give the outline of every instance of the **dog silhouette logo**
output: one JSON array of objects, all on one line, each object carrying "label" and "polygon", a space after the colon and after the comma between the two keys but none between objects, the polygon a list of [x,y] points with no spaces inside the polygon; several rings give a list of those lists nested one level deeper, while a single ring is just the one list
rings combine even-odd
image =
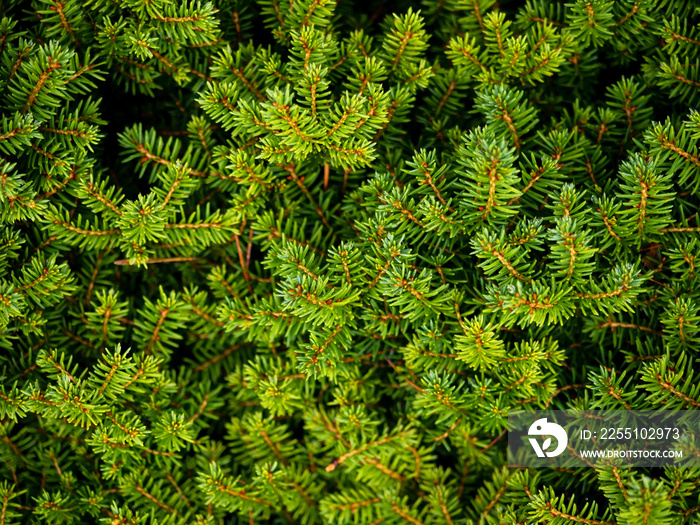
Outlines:
[{"label": "dog silhouette logo", "polygon": [[536,438],[528,438],[534,450],[538,457],[555,457],[561,454],[568,444],[568,437],[564,428],[556,423],[548,422],[546,418],[537,419],[529,428],[528,433],[529,436],[551,436],[555,437],[557,441],[557,445],[555,449],[551,451],[547,451],[552,442],[551,437],[547,437],[543,442],[541,447]]}]

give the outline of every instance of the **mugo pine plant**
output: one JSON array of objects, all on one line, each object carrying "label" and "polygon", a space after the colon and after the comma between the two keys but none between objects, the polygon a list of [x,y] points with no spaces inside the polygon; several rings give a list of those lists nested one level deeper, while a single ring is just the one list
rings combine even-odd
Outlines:
[{"label": "mugo pine plant", "polygon": [[567,470],[506,468],[505,438],[509,410],[540,408],[700,410],[697,370],[700,347],[700,95],[700,14],[695,3],[681,0],[445,0],[353,2],[349,0],[6,0],[0,12],[0,524],[432,524],[697,524],[700,517],[700,480],[692,470],[611,468]]}]

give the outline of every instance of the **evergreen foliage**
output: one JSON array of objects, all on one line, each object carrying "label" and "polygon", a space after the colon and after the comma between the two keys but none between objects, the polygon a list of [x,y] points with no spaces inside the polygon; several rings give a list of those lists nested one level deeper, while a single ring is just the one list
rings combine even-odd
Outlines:
[{"label": "evergreen foliage", "polygon": [[700,519],[698,473],[676,469],[507,469],[504,436],[509,411],[523,408],[700,409],[697,367],[700,349],[700,163],[700,11],[684,0],[527,0],[444,0],[351,2],[347,0],[7,0],[0,10],[0,525],[82,523],[128,524],[319,523],[356,524],[693,524]]}]

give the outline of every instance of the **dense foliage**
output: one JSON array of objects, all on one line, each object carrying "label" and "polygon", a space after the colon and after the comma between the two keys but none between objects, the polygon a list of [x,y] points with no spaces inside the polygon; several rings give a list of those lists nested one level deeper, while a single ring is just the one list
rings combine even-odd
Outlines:
[{"label": "dense foliage", "polygon": [[691,470],[610,468],[569,470],[506,468],[505,438],[508,411],[523,408],[699,409],[700,263],[700,112],[700,12],[684,0],[502,0],[351,1],[347,0],[8,0],[0,10],[0,524],[40,523],[177,524],[261,523],[456,524],[692,524],[700,518],[699,474]]}]

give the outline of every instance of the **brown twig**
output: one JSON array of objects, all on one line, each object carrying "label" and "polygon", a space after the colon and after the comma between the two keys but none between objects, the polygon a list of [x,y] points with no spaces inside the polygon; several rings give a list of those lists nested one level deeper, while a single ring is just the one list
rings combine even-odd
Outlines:
[{"label": "brown twig", "polygon": [[[146,264],[165,263],[186,262],[190,262],[203,260],[197,257],[172,257],[170,258],[151,258],[146,261]],[[114,262],[115,265],[133,265],[129,259],[121,259]]]}]

